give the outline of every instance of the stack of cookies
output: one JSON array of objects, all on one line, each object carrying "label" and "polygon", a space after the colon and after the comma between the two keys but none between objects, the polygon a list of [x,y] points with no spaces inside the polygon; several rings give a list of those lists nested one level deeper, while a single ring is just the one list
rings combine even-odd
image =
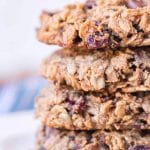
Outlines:
[{"label": "stack of cookies", "polygon": [[40,71],[42,75],[49,81],[49,86],[42,90],[36,101],[35,107],[37,117],[41,120],[42,124],[37,135],[37,150],[150,150],[150,46],[150,0],[89,0],[82,4],[77,4],[66,6],[62,11],[51,13],[47,12],[43,12],[41,16],[41,26],[38,31],[38,39],[42,42],[49,44],[56,44],[64,48],[57,51],[43,61]]}]

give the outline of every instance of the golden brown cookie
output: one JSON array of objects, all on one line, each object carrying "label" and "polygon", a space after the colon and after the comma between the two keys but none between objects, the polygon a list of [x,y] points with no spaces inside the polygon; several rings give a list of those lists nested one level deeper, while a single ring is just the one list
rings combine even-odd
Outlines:
[{"label": "golden brown cookie", "polygon": [[129,94],[122,93],[118,92],[114,93],[102,92],[86,92],[75,90],[71,88],[64,86],[58,87],[52,83],[48,87],[43,90],[37,99],[35,106],[36,112],[36,116],[45,124],[50,127],[54,128],[74,130],[85,130],[108,129],[114,129],[118,130],[131,129],[150,129],[150,92],[141,92]]},{"label": "golden brown cookie", "polygon": [[142,132],[129,131],[119,132],[113,131],[107,132],[109,131],[70,131],[54,129],[49,128],[45,126],[42,126],[38,133],[37,138],[37,145],[36,150],[149,150],[150,148],[150,131],[140,131]]},{"label": "golden brown cookie", "polygon": [[41,73],[46,79],[55,81],[58,84],[65,84],[79,90],[90,91],[101,91],[107,89],[112,92],[116,91],[118,89],[122,90],[125,92],[146,91],[150,90],[150,48],[145,49],[141,48],[133,50],[127,48],[126,50],[113,51],[109,49],[101,51],[94,50],[90,51],[81,51],[61,50],[56,52],[51,56],[46,59],[43,63],[40,70]]},{"label": "golden brown cookie", "polygon": [[[146,46],[150,45],[150,3],[142,0],[96,0],[98,1],[93,0],[89,0],[84,4],[79,4],[66,6],[63,10],[55,13],[47,12],[43,12],[41,15],[41,25],[37,32],[37,36],[39,40],[45,43],[50,44],[55,44],[67,48],[77,48],[81,48],[96,49],[103,48],[130,47]],[[137,9],[130,9],[135,8]]]}]

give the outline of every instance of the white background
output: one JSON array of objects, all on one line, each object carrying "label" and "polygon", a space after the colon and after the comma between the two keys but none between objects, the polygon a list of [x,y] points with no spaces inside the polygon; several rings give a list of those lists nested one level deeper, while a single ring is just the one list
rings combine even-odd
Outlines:
[{"label": "white background", "polygon": [[[42,58],[46,56],[59,47],[55,46],[49,46],[42,44],[36,40],[35,35],[35,31],[39,24],[39,15],[41,11],[45,9],[50,10],[54,10],[62,8],[64,4],[73,2],[75,0],[0,0],[0,79],[2,79],[16,74],[22,71],[33,71],[37,70]],[[11,114],[3,116],[0,116],[0,150],[27,150],[27,146],[33,146],[34,143],[32,143],[35,136],[35,132],[37,129],[38,124],[34,118],[33,112],[23,112],[19,113]]]},{"label": "white background", "polygon": [[57,48],[56,46],[49,46],[42,44],[36,40],[36,39],[35,31],[39,24],[39,17],[41,10],[52,10],[61,9],[64,4],[69,3],[71,3],[75,0],[0,0],[0,79],[9,76],[13,75],[19,72],[27,70],[31,71],[35,71],[38,67],[42,58],[46,56],[54,50],[58,49]]}]

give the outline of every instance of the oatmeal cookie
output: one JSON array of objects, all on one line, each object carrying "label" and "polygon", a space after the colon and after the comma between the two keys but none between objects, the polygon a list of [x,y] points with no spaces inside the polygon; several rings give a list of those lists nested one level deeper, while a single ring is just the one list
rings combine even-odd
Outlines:
[{"label": "oatmeal cookie", "polygon": [[36,150],[149,150],[150,148],[150,131],[143,131],[139,132],[131,131],[117,132],[113,131],[107,132],[109,131],[70,131],[54,129],[44,126],[42,126],[39,131],[37,137],[37,143]]},{"label": "oatmeal cookie", "polygon": [[36,116],[41,119],[43,123],[50,127],[55,128],[74,130],[86,130],[109,129],[114,129],[118,130],[131,129],[150,129],[150,92],[144,92],[128,94],[118,92],[109,94],[107,91],[102,93],[98,92],[86,92],[74,90],[66,86],[58,87],[52,83],[51,83],[48,88],[45,88],[41,93],[37,99],[35,104],[36,112]]},{"label": "oatmeal cookie", "polygon": [[150,1],[148,0],[87,0],[86,3],[86,5],[90,7],[91,6],[95,5],[100,6],[124,6],[128,8],[136,9],[137,8],[146,6],[150,5]]},{"label": "oatmeal cookie", "polygon": [[[37,34],[38,39],[43,42],[49,44],[55,44],[63,47],[72,49],[73,48],[81,48],[96,49],[103,48],[130,47],[146,46],[150,45],[150,6],[145,6],[145,3],[137,2],[137,4],[133,3],[133,1],[129,0],[128,5],[137,9],[132,9],[125,6],[127,5],[123,5],[124,1],[122,0],[99,0],[95,1],[91,0],[83,4],[70,5],[65,7],[63,11],[60,11],[55,13],[47,12],[43,12],[41,15],[41,27],[38,29]],[[144,7],[138,7],[142,5]]]},{"label": "oatmeal cookie", "polygon": [[46,59],[41,66],[40,72],[46,79],[55,81],[58,84],[65,84],[79,90],[90,91],[100,91],[107,88],[109,91],[113,92],[118,89],[120,89],[126,92],[142,91],[146,91],[150,90],[150,46],[148,49],[140,48],[140,50],[136,48],[135,50],[128,49],[117,51],[113,51],[109,49],[107,50],[99,51],[95,50],[91,51],[76,51],[72,52],[71,50],[61,50],[56,52],[51,56]]}]

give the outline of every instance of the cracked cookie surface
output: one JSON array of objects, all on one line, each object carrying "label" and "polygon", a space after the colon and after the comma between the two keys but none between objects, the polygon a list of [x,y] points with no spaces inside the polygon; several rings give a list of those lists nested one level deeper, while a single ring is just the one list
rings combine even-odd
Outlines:
[{"label": "cracked cookie surface", "polygon": [[120,89],[125,92],[146,91],[150,90],[150,53],[149,48],[140,48],[140,50],[138,49],[133,50],[129,49],[115,51],[109,50],[111,49],[100,51],[95,50],[91,51],[76,51],[72,52],[71,50],[61,50],[54,53],[54,54],[43,61],[40,71],[41,73],[46,79],[55,81],[58,84],[65,84],[79,90],[90,91],[99,91],[103,90],[107,88],[109,91],[113,92],[118,89]]},{"label": "cracked cookie surface", "polygon": [[108,92],[86,92],[75,90],[71,88],[64,86],[59,87],[51,83],[48,87],[43,90],[39,96],[36,101],[35,107],[36,111],[36,116],[45,124],[50,127],[63,129],[76,130],[85,130],[108,129],[114,129],[118,130],[131,129],[150,129],[150,92],[141,92],[129,94],[130,93],[122,93],[118,92],[109,94]]},{"label": "cracked cookie surface", "polygon": [[[43,42],[49,44],[55,44],[67,48],[82,48],[95,49],[104,48],[129,47],[146,46],[150,45],[150,2],[144,2],[138,1],[133,3],[133,0],[105,0],[107,1],[101,0],[89,0],[84,4],[70,5],[65,7],[63,11],[60,11],[55,13],[47,12],[43,12],[41,15],[41,26],[38,30],[37,35],[38,39]],[[130,9],[135,8],[137,9]]]},{"label": "cracked cookie surface", "polygon": [[142,131],[138,133],[139,132],[131,131],[118,132],[99,131],[70,131],[54,129],[49,128],[45,126],[42,126],[39,131],[37,137],[37,145],[36,150],[149,150],[150,148],[150,131]]}]

